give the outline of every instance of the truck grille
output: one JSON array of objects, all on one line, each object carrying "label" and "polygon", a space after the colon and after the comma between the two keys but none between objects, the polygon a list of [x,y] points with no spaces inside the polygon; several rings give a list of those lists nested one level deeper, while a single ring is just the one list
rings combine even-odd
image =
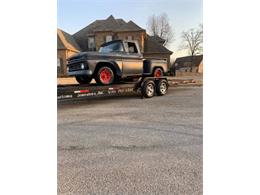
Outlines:
[{"label": "truck grille", "polygon": [[81,67],[81,63],[77,63],[79,64],[74,64],[67,66],[69,67],[69,71],[73,71],[82,70]]}]

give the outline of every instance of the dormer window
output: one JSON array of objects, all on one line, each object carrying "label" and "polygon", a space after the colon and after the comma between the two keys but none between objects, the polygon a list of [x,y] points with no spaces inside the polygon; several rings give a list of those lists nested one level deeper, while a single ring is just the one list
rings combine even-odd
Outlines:
[{"label": "dormer window", "polygon": [[94,37],[88,37],[88,49],[90,50],[94,50],[95,48],[95,41]]},{"label": "dormer window", "polygon": [[108,42],[112,41],[112,36],[111,35],[107,35],[106,38],[106,40],[104,41]]}]

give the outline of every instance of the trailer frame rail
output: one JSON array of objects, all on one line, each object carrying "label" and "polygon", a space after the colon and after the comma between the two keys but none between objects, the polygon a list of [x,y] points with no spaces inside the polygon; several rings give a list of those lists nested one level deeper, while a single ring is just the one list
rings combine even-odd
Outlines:
[{"label": "trailer frame rail", "polygon": [[129,93],[134,92],[141,92],[141,97],[152,98],[155,94],[160,95],[165,95],[167,91],[169,85],[166,77],[154,78],[156,77],[141,77],[137,82],[131,83],[122,83],[110,85],[106,85],[102,86],[94,84],[86,85],[58,85],[57,90],[57,100],[71,99],[85,97],[97,97],[102,96],[117,95]]}]

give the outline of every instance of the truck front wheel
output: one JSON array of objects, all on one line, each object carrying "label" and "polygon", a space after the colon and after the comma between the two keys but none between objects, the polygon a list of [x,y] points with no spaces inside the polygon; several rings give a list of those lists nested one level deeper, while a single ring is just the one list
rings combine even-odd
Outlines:
[{"label": "truck front wheel", "polygon": [[89,84],[91,82],[92,78],[85,75],[80,75],[82,76],[76,76],[76,79],[79,84]]},{"label": "truck front wheel", "polygon": [[108,85],[114,83],[115,79],[114,80],[115,76],[113,71],[110,67],[106,66],[102,66],[98,71],[95,79],[98,84],[104,85]]}]

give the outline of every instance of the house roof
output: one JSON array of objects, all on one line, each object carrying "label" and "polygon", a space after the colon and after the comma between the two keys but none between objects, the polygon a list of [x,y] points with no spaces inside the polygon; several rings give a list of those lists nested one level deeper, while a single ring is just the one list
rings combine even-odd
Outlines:
[{"label": "house roof", "polygon": [[82,33],[86,34],[90,34],[99,31],[144,31],[144,29],[143,29],[136,24],[130,20],[129,22],[125,22],[123,19],[119,18],[120,19],[115,19],[111,14],[107,19],[103,20],[97,20],[92,23],[81,30],[77,32],[72,36],[75,36],[79,35]]},{"label": "house roof", "polygon": [[151,36],[147,35],[145,40],[144,47],[144,53],[161,53],[170,54],[170,56],[173,52],[169,50],[165,47],[152,38]]},{"label": "house roof", "polygon": [[152,38],[153,40],[158,42],[159,43],[164,44],[165,42],[165,40],[160,37],[156,35],[154,36],[150,36],[151,40]]},{"label": "house roof", "polygon": [[[86,35],[94,35],[95,32],[100,32],[111,31],[115,32],[130,31],[144,31],[145,33],[145,29],[143,29],[133,22],[134,21],[125,22],[122,18],[116,19],[112,16],[114,15],[110,15],[107,19],[103,20],[97,20],[93,22],[84,28],[74,34],[73,35],[73,36],[78,42],[80,45],[83,38],[85,39]],[[160,53],[168,54],[172,54],[173,52],[169,50],[162,45],[165,41],[159,37],[152,37],[148,35],[147,35],[144,41],[144,53],[155,54],[162,54]],[[82,42],[82,47],[83,49],[85,43],[83,44]]]},{"label": "house roof", "polygon": [[80,48],[72,36],[73,35],[71,35],[64,31],[60,29],[57,29],[57,49],[68,49],[74,51],[80,51]]},{"label": "house roof", "polygon": [[[187,62],[191,62],[192,60],[192,56],[184,56],[186,57],[181,57],[176,59],[174,63],[175,65],[177,62],[179,67],[183,67],[186,65],[183,63]],[[193,56],[193,64],[194,66],[198,66],[201,62],[203,59],[203,55],[196,55],[198,56]]]}]

